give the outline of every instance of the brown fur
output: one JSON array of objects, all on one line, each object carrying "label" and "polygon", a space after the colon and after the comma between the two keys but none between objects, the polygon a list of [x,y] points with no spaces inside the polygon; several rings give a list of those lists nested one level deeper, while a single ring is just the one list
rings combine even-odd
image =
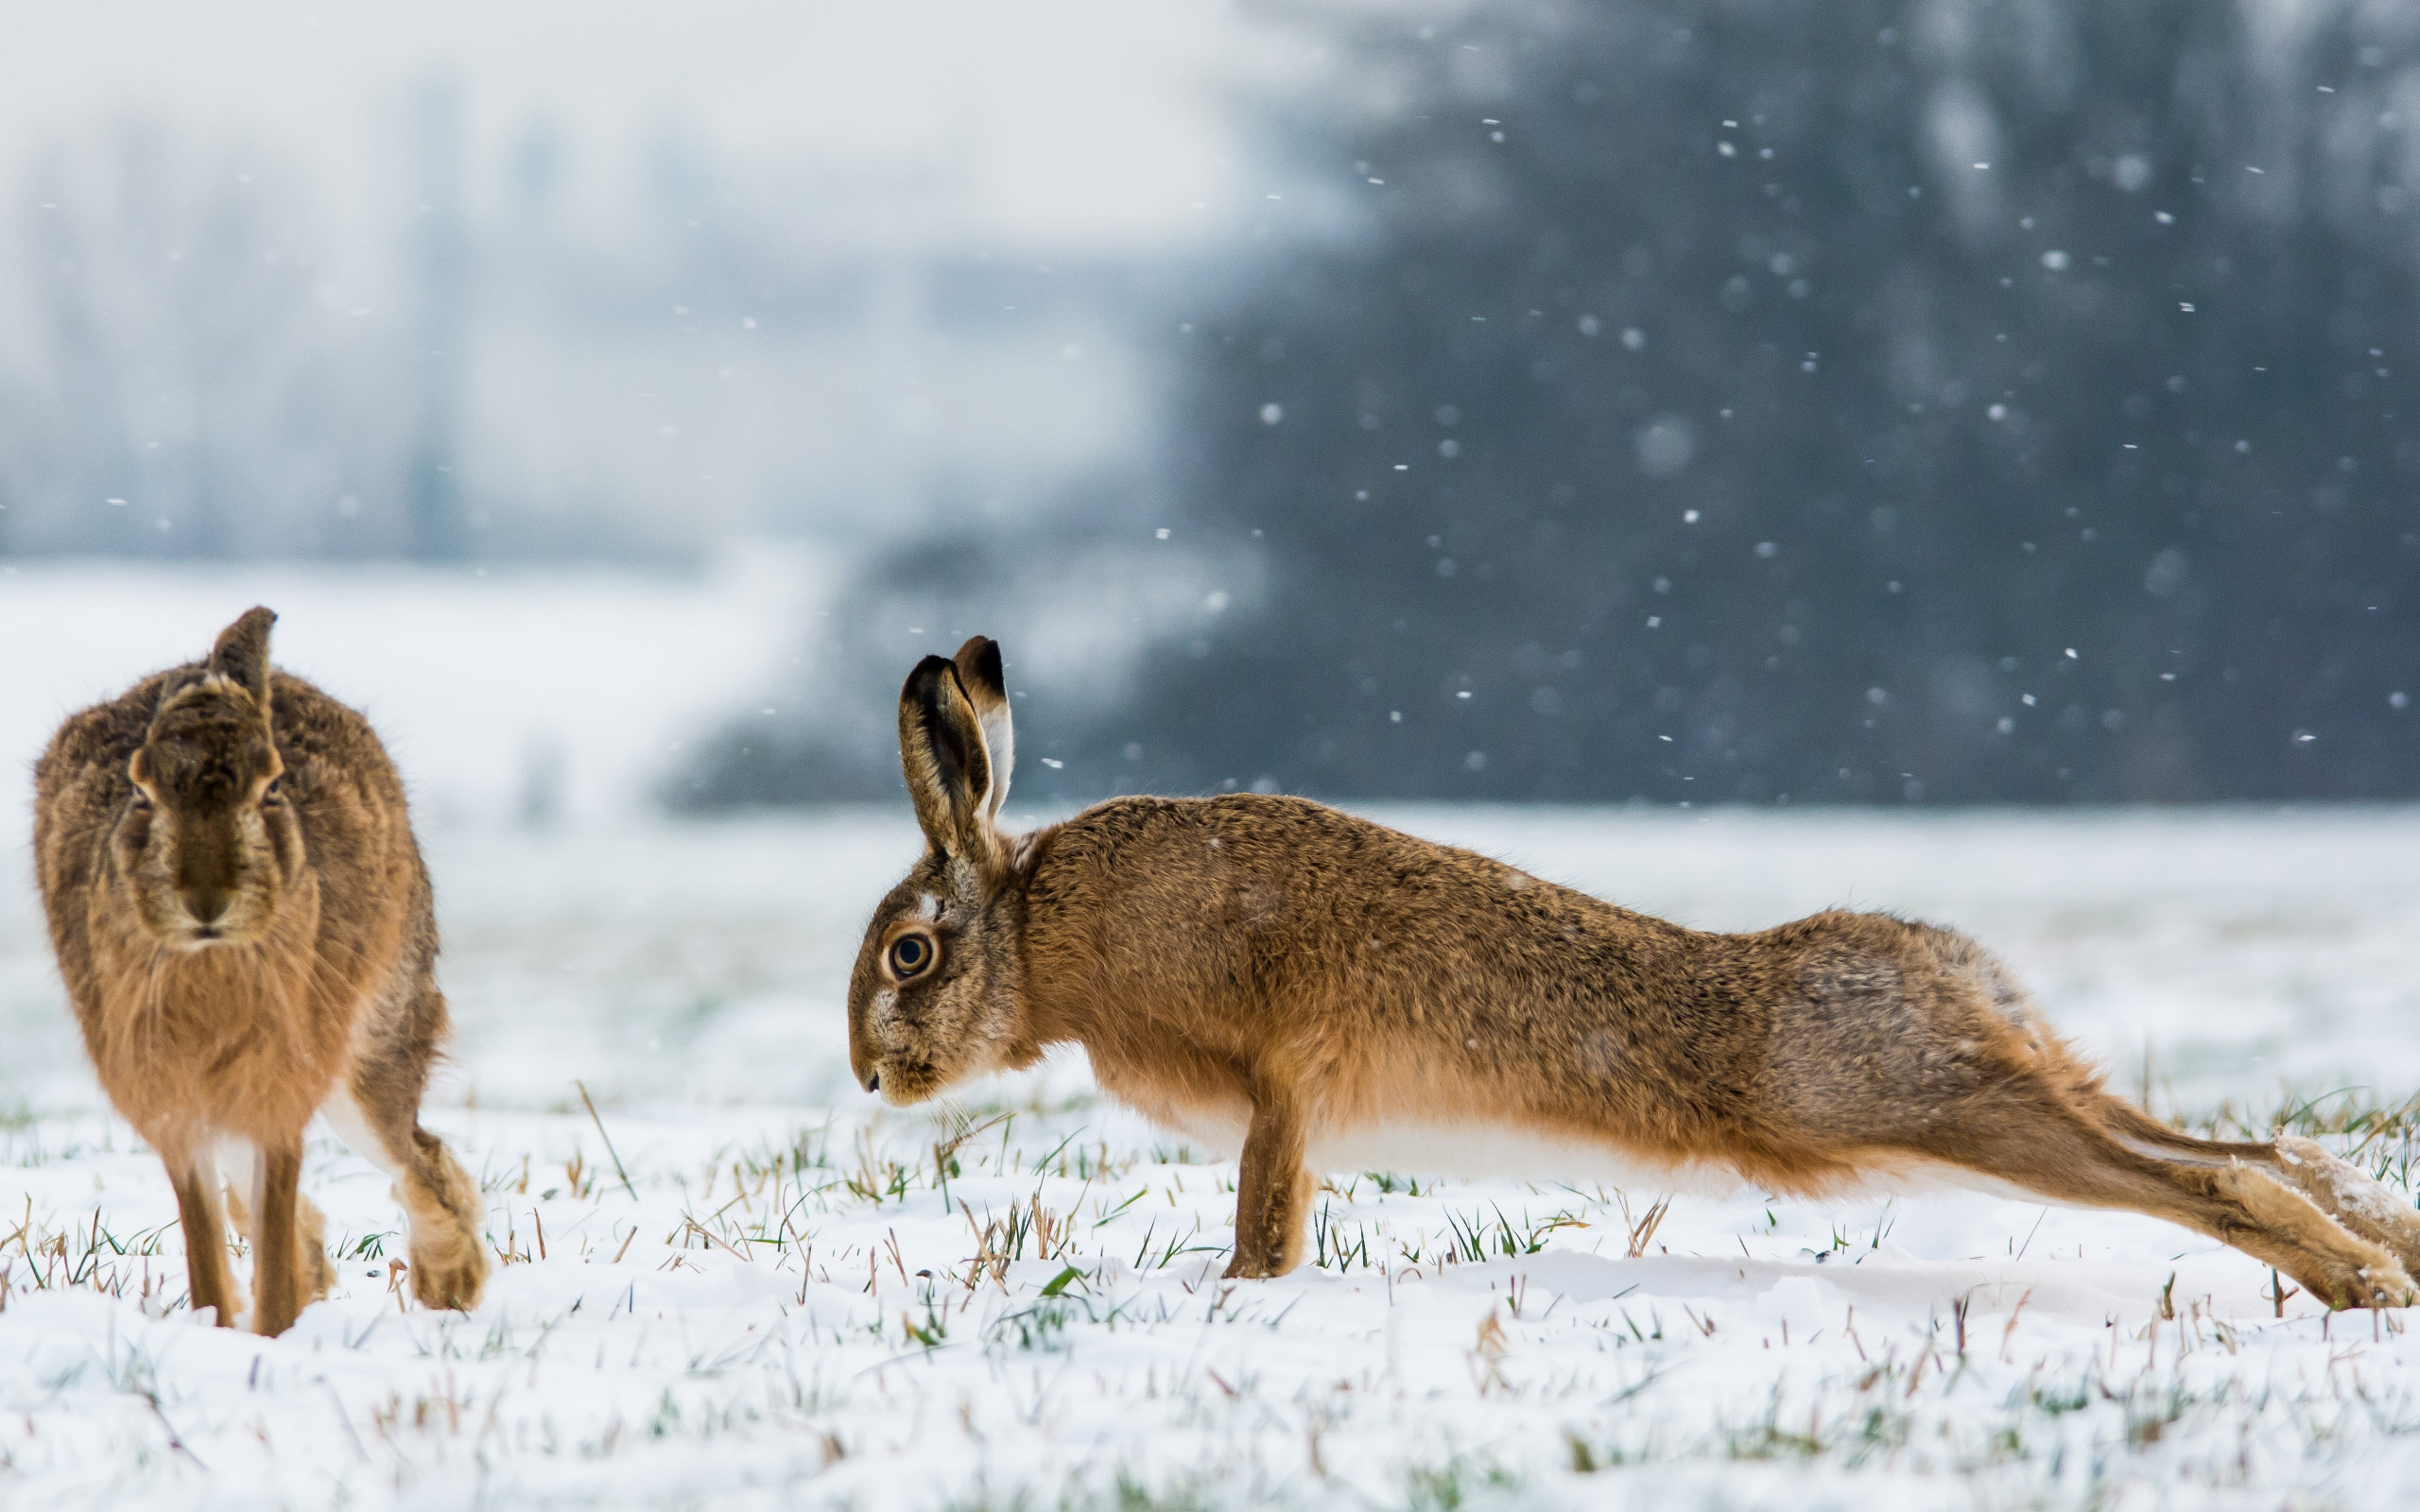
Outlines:
[{"label": "brown fur", "polygon": [[[1117,799],[1023,838],[997,832],[1009,718],[996,647],[978,636],[951,662],[928,656],[902,690],[902,757],[928,850],[875,911],[850,986],[851,1060],[860,1082],[897,1104],[927,1098],[963,1077],[1032,1064],[1051,1043],[1081,1043],[1104,1091],[1174,1127],[1243,1127],[1233,1277],[1279,1275],[1300,1263],[1313,1181],[1304,1162],[1320,1138],[1415,1125],[1511,1130],[1569,1149],[1610,1151],[1658,1173],[1726,1172],[1778,1193],[1822,1194],[1867,1177],[1962,1172],[2066,1204],[2137,1210],[2201,1230],[2279,1268],[2333,1306],[2404,1305],[2420,1258],[2420,1219],[2376,1183],[2308,1143],[2217,1143],[2183,1136],[2103,1090],[2098,1074],[2051,1032],[2005,967],[1962,935],[1887,916],[1831,912],[1746,936],[1691,931],[1299,799],[1240,795],[1201,799]],[[926,964],[903,975],[897,952],[913,936]]]},{"label": "brown fur", "polygon": [[331,1283],[320,1215],[297,1187],[305,1125],[324,1107],[355,1146],[396,1178],[407,1213],[413,1290],[429,1306],[475,1306],[487,1272],[478,1192],[451,1155],[416,1122],[424,1086],[447,1024],[432,972],[437,942],[429,883],[410,830],[401,780],[365,719],[307,683],[269,666],[270,611],[254,608],[221,634],[209,659],[159,673],[64,723],[36,768],[35,857],[54,946],[92,1060],[110,1099],[163,1158],[177,1194],[187,1246],[191,1304],[233,1327],[236,1311],[217,1189],[224,1165],[233,1215],[255,1250],[253,1329],[279,1333]]}]

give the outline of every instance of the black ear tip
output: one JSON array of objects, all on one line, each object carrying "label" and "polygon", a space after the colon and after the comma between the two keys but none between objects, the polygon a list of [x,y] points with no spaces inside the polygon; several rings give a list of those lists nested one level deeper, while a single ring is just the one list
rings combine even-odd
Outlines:
[{"label": "black ear tip", "polygon": [[936,679],[948,675],[954,671],[954,665],[948,659],[936,655],[927,655],[919,662],[911,671],[903,686],[902,695],[904,699],[916,697],[931,686]]},{"label": "black ear tip", "polygon": [[954,662],[961,679],[972,694],[977,688],[994,694],[1005,694],[1003,664],[998,644],[988,637],[977,635],[967,640],[957,652]]}]

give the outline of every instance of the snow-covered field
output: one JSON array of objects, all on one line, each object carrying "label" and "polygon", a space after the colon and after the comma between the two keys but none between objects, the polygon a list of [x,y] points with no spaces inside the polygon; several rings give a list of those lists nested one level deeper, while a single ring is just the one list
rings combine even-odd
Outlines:
[{"label": "snow-covered field", "polygon": [[[381,1177],[331,1140],[315,1143],[305,1175],[343,1257],[340,1292],[273,1343],[193,1324],[171,1197],[158,1165],[101,1107],[58,991],[21,868],[0,894],[0,1503],[24,1506],[947,1505],[2397,1506],[2420,1471],[2419,1342],[2394,1316],[2324,1315],[2246,1258],[2161,1223],[1945,1193],[1832,1205],[1685,1196],[1634,1243],[1658,1194],[1340,1171],[1322,1200],[1320,1264],[1276,1282],[1221,1283],[1235,1175],[1095,1099],[1080,1060],[925,1111],[882,1111],[847,1082],[840,991],[863,912],[915,848],[902,814],[679,826],[633,820],[544,833],[442,828],[431,833],[460,1054],[429,1115],[483,1177],[499,1266],[486,1305],[467,1318],[399,1306],[385,1268],[399,1224]],[[2161,1110],[2274,1109],[2290,1095],[2357,1087],[2322,1108],[2399,1102],[2420,1087],[2410,1025],[2420,992],[2420,813],[1945,817],[1433,810],[1382,816],[1697,923],[1747,925],[1841,901],[1899,907],[1977,930],[2019,963],[2055,1015],[2135,1086],[2147,1042]],[[2367,1141],[2363,1159],[2403,1180],[2407,1124]]]},{"label": "snow-covered field", "polygon": [[[1020,1506],[2397,1507],[2420,1480],[2419,1342],[2395,1315],[2325,1315],[2246,1258],[2163,1223],[1949,1193],[1824,1204],[1682,1195],[1653,1223],[1659,1193],[1339,1171],[1322,1202],[1319,1265],[1275,1282],[1221,1283],[1236,1174],[1097,1100],[1080,1058],[916,1111],[883,1111],[848,1081],[841,991],[865,913],[916,849],[906,810],[675,826],[632,805],[668,742],[772,675],[808,599],[781,576],[486,585],[388,576],[60,568],[0,579],[0,634],[41,648],[0,706],[0,757],[26,762],[60,712],[186,654],[257,597],[280,607],[288,659],[380,713],[421,793],[459,1043],[427,1116],[483,1177],[499,1266],[484,1308],[467,1318],[402,1306],[389,1287],[399,1220],[381,1177],[331,1140],[314,1143],[304,1177],[342,1256],[339,1292],[276,1342],[198,1327],[183,1309],[182,1246],[162,1170],[99,1100],[50,965],[12,801],[0,902],[0,1507]],[[1701,926],[1755,926],[1834,903],[1893,908],[1968,928],[2014,960],[2056,1019],[2166,1115],[2293,1116],[2405,1187],[2412,1120],[2391,1113],[2420,1089],[2420,811],[1968,816],[1428,809],[1378,816]],[[525,746],[549,729],[572,753],[572,817],[549,830],[510,824]],[[652,690],[662,707],[596,713],[598,687]],[[711,667],[713,679],[620,677],[635,664]]]}]

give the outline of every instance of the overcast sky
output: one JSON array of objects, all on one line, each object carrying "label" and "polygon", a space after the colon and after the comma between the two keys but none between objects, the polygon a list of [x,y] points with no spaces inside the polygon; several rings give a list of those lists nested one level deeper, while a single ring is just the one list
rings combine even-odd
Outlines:
[{"label": "overcast sky", "polygon": [[1219,93],[1241,66],[1243,29],[1222,0],[706,0],[676,6],[599,0],[426,0],[407,5],[263,4],[256,0],[79,0],[76,5],[12,5],[0,65],[0,174],[14,180],[33,148],[130,116],[268,153],[311,173],[342,223],[389,215],[408,100],[427,80],[451,79],[461,91],[475,178],[536,128],[552,129],[566,146],[567,194],[596,208],[622,200],[649,144],[677,133],[726,170],[780,177],[832,169],[959,179],[969,232],[1038,248],[1146,249],[1207,229],[1235,186]]}]

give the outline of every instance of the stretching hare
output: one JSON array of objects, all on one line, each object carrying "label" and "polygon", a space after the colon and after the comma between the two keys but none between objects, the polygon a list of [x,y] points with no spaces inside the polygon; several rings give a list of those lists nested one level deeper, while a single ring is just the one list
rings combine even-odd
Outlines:
[{"label": "stretching hare", "polygon": [[297,1193],[305,1127],[314,1111],[395,1180],[406,1216],[412,1288],[424,1304],[471,1308],[487,1277],[478,1190],[445,1146],[418,1125],[418,1105],[447,1019],[431,970],[437,948],[430,886],[408,823],[401,780],[365,719],[306,682],[270,668],[271,611],[256,607],[222,631],[206,662],[171,668],[66,721],[36,768],[35,858],[54,945],[93,1062],[112,1101],[162,1157],[176,1192],[186,1246],[191,1305],[233,1327],[237,1311],[217,1187],[225,1179],[235,1222],[253,1243],[255,1332],[279,1334],[331,1283],[320,1212]]},{"label": "stretching hare", "polygon": [[1885,916],[1830,912],[1752,935],[1693,932],[1300,799],[1254,796],[1115,799],[1036,833],[1012,837],[995,827],[1013,756],[998,647],[977,636],[951,661],[927,656],[906,681],[898,724],[907,780],[927,850],[874,912],[850,982],[850,1053],[858,1082],[894,1104],[916,1103],[968,1076],[1032,1065],[1052,1043],[1081,1043],[1103,1091],[1152,1119],[1242,1159],[1231,1277],[1281,1275],[1301,1262],[1315,1171],[1391,1164],[1565,1176],[1612,1164],[1663,1184],[1710,1176],[1800,1194],[1836,1190],[1867,1176],[1948,1175],[2062,1204],[2141,1211],[2204,1232],[2277,1267],[2333,1306],[2401,1306],[2413,1300],[2420,1216],[2380,1185],[2306,1140],[2224,1144],[2183,1136],[2103,1090],[2098,1074],[2050,1031],[2004,966],[1962,935]]}]

